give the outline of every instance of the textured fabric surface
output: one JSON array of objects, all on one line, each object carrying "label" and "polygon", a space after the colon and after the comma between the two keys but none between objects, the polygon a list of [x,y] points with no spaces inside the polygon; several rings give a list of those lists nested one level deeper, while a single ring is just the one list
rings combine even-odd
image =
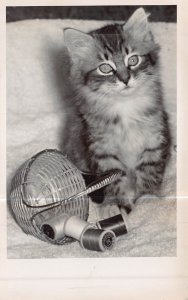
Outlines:
[{"label": "textured fabric surface", "polygon": [[[63,27],[74,27],[81,30],[90,30],[101,26],[104,22],[93,21],[67,20],[34,20],[11,23],[7,24],[7,188],[8,192],[13,175],[21,164],[39,151],[49,148],[60,148],[65,122],[69,118],[66,101],[67,79],[67,62],[63,54]],[[150,25],[161,47],[161,69],[165,103],[170,119],[170,124],[173,140],[171,159],[167,168],[162,189],[163,199],[140,199],[134,210],[126,219],[129,226],[129,233],[118,240],[113,250],[103,253],[89,251],[81,248],[78,242],[61,246],[50,245],[24,233],[15,222],[7,208],[8,240],[7,244],[8,250],[8,258],[41,258],[64,257],[89,257],[144,256],[176,256],[176,202],[175,197],[176,191],[176,153],[173,147],[176,143],[176,24],[154,23]],[[96,220],[95,209],[91,203],[90,208],[90,220]]]}]

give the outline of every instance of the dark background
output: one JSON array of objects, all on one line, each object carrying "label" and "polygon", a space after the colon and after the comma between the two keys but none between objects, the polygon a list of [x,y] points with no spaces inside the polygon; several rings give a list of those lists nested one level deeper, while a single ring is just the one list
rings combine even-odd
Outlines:
[{"label": "dark background", "polygon": [[[55,6],[38,6],[6,7],[6,18],[7,22],[10,22],[27,19],[82,19],[105,20],[112,20],[116,21],[121,20],[126,20],[133,12],[137,8],[141,6],[133,6]],[[156,21],[164,22],[176,22],[177,18],[177,14],[176,5],[149,5],[145,6],[142,6],[146,11],[151,13],[150,21],[158,22]]]}]

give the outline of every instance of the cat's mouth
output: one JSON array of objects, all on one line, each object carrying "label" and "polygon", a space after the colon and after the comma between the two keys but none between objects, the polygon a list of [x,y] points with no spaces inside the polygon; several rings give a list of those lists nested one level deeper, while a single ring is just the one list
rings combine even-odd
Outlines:
[{"label": "cat's mouth", "polygon": [[119,93],[123,96],[125,96],[133,93],[134,91],[134,87],[130,85],[129,85],[127,86],[126,86],[120,89],[122,90],[119,90]]},{"label": "cat's mouth", "polygon": [[130,90],[131,88],[131,86],[129,85],[125,85],[125,86],[121,88],[120,92],[126,92]]}]

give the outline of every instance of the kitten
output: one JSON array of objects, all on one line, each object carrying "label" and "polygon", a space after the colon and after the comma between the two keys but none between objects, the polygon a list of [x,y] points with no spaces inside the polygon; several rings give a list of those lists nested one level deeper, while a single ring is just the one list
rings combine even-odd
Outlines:
[{"label": "kitten", "polygon": [[105,189],[104,194],[103,205],[115,203],[119,206],[124,207],[130,211],[137,198],[145,194],[154,194],[158,192],[162,181],[166,163],[170,153],[170,136],[167,115],[164,109],[160,79],[159,54],[159,47],[155,42],[147,21],[148,16],[143,9],[139,7],[125,24],[118,24],[108,25],[94,31],[86,33],[70,28],[65,29],[65,40],[71,60],[70,78],[75,90],[72,98],[75,108],[75,113],[72,125],[69,119],[69,138],[66,142],[64,150],[75,164],[82,170],[86,169],[94,173],[101,173],[108,170],[119,169],[125,173],[123,177]]}]

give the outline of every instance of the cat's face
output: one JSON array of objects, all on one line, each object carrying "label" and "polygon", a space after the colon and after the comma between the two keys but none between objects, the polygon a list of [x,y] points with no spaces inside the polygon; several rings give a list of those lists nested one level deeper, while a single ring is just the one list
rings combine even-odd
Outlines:
[{"label": "cat's face", "polygon": [[155,80],[156,75],[157,57],[158,47],[155,43],[151,34],[148,28],[147,17],[143,9],[138,9],[124,25],[117,24],[113,25],[108,25],[100,29],[93,31],[88,34],[72,29],[65,30],[65,39],[73,62],[72,69],[72,78],[80,89],[84,89],[97,95],[110,96],[119,94],[124,95],[129,94],[145,85],[150,81]]}]

